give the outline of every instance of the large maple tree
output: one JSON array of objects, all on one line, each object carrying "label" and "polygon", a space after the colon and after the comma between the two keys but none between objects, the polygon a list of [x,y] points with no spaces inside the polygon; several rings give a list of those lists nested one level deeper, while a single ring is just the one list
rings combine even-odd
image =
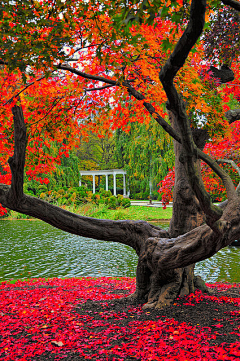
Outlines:
[{"label": "large maple tree", "polygon": [[[218,137],[229,131],[229,124],[224,114],[228,110],[228,118],[236,122],[239,112],[226,109],[225,93],[219,90],[221,83],[233,82],[236,63],[239,52],[235,52],[230,63],[219,63],[220,69],[215,66],[223,58],[216,56],[212,64],[207,62],[205,55],[207,41],[204,36],[205,17],[209,25],[222,10],[224,5],[229,5],[228,12],[240,10],[240,2],[235,0],[209,1],[202,0],[182,1],[131,1],[104,1],[99,4],[92,0],[86,3],[67,1],[41,2],[15,1],[3,1],[1,5],[0,56],[1,70],[10,80],[2,81],[1,126],[2,138],[12,139],[14,126],[14,138],[8,162],[11,170],[10,184],[0,184],[0,201],[3,206],[40,219],[66,231],[83,236],[122,243],[134,248],[139,258],[136,275],[136,292],[128,299],[146,302],[145,307],[162,307],[169,304],[178,296],[193,292],[195,288],[207,289],[198,277],[194,277],[194,263],[209,257],[240,237],[239,187],[236,190],[231,178],[210,155],[201,151],[209,137]],[[146,122],[150,115],[174,139],[175,161],[175,177],[173,218],[167,231],[144,222],[99,220],[74,214],[23,193],[26,146],[27,150],[26,166],[35,153],[31,145],[38,141],[37,132],[49,132],[48,136],[58,140],[66,146],[75,132],[96,132],[101,136],[102,128],[114,130],[119,127],[128,132],[128,120]],[[200,160],[206,163],[223,181],[228,201],[219,207],[214,206],[201,178]],[[48,163],[42,157],[45,145],[37,148],[41,166]],[[13,77],[20,77],[18,87],[5,88],[5,83],[18,84]],[[37,164],[33,164],[26,173],[36,169]],[[41,142],[49,138],[43,136]]]}]

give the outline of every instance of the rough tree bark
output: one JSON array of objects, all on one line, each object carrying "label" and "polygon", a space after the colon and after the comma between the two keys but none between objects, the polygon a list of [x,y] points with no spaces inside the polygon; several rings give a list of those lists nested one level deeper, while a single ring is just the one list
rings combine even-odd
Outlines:
[{"label": "rough tree bark", "polygon": [[[176,296],[183,295],[193,292],[195,287],[200,285],[194,282],[194,264],[211,256],[240,237],[240,203],[239,192],[236,191],[230,178],[214,160],[202,152],[201,146],[193,135],[183,102],[176,90],[173,81],[178,71],[184,64],[189,52],[201,34],[203,29],[206,6],[206,0],[192,0],[190,18],[189,23],[171,55],[162,69],[159,76],[169,101],[169,108],[173,115],[178,127],[177,131],[165,121],[148,101],[142,101],[148,112],[154,116],[156,120],[180,145],[175,144],[176,158],[176,184],[173,221],[168,232],[143,221],[121,221],[101,220],[77,215],[67,211],[36,198],[23,194],[24,169],[26,142],[26,131],[21,106],[13,106],[14,124],[14,137],[15,145],[13,157],[9,159],[12,175],[11,187],[0,183],[0,201],[3,206],[40,219],[56,227],[68,232],[101,240],[117,242],[130,246],[135,250],[139,258],[136,275],[136,292],[128,299],[146,302],[145,307],[152,307],[159,308],[170,304]],[[228,200],[222,208],[214,206],[203,185],[199,170],[199,159],[205,161],[222,179],[227,191]],[[128,82],[124,80],[123,84],[136,99],[144,100],[144,96],[131,86]],[[114,86],[119,86],[116,81],[99,77],[90,76],[90,79],[101,81]],[[86,78],[89,76],[69,66],[58,67]],[[183,181],[184,177],[188,179],[188,185]],[[206,223],[200,226],[205,218]],[[227,1],[236,4],[234,0]]]}]

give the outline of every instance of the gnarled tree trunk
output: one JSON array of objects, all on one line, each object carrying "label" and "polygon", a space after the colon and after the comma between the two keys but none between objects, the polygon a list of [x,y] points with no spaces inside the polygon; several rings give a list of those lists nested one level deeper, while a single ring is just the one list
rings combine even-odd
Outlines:
[{"label": "gnarled tree trunk", "polygon": [[[170,305],[176,297],[187,295],[194,292],[195,288],[201,287],[202,291],[207,289],[200,277],[194,277],[194,271],[195,263],[182,268],[159,270],[159,268],[152,258],[153,252],[158,242],[157,239],[152,239],[143,249],[139,257],[136,282],[136,292],[128,298],[133,299],[139,299],[146,303],[143,308],[160,308]],[[173,213],[168,232],[169,239],[177,237],[190,231],[204,223],[204,214],[201,209],[199,203],[188,182],[183,164],[179,161],[182,150],[182,145],[174,140],[175,166],[175,181],[173,197]],[[207,138],[207,134],[196,129],[194,132],[194,137],[198,147],[203,149]],[[178,132],[178,127],[173,114],[169,111],[169,119],[173,128]],[[200,160],[199,162],[199,170],[200,168]]]}]

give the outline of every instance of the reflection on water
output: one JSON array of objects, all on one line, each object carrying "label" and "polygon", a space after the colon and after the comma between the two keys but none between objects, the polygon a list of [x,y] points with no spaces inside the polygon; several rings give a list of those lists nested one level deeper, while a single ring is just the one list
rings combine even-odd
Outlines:
[{"label": "reflection on water", "polygon": [[196,264],[195,270],[195,274],[199,275],[206,281],[211,283],[214,282],[221,281],[236,282],[240,282],[240,272],[239,268],[240,254],[240,247],[225,247],[212,257],[206,260],[200,262]]},{"label": "reflection on water", "polygon": [[2,220],[0,223],[0,275],[1,279],[45,277],[102,276],[125,276],[134,277],[137,261],[137,257],[134,250],[129,247],[115,243],[99,241],[78,236],[66,233],[40,221],[30,221],[22,220],[12,221]]},{"label": "reflection on water", "polygon": [[[93,277],[108,276],[123,276],[134,277],[137,263],[137,257],[134,250],[129,247],[120,244],[95,240],[69,234],[60,230],[54,228],[40,221],[28,221],[24,220],[12,221],[6,221],[2,220],[0,223],[0,280],[21,278],[44,277],[76,277],[89,276]],[[227,247],[211,258],[197,264],[195,273],[201,275],[205,281],[210,282],[223,281],[236,282],[240,282],[240,273],[238,269],[238,265],[240,257],[240,248],[234,247]]]}]

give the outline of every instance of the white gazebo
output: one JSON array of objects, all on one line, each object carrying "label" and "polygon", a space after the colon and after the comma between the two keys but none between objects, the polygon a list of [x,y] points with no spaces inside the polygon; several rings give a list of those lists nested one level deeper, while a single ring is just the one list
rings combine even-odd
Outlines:
[{"label": "white gazebo", "polygon": [[84,171],[80,171],[80,177],[79,186],[81,186],[81,177],[85,175],[91,175],[93,178],[93,193],[95,193],[95,176],[99,176],[104,175],[106,178],[106,190],[108,190],[108,177],[109,175],[113,175],[113,184],[114,196],[117,196],[116,187],[116,175],[120,174],[123,175],[123,196],[129,196],[129,191],[127,195],[126,190],[126,171],[125,171],[122,169],[111,169],[109,170],[100,170]]}]

